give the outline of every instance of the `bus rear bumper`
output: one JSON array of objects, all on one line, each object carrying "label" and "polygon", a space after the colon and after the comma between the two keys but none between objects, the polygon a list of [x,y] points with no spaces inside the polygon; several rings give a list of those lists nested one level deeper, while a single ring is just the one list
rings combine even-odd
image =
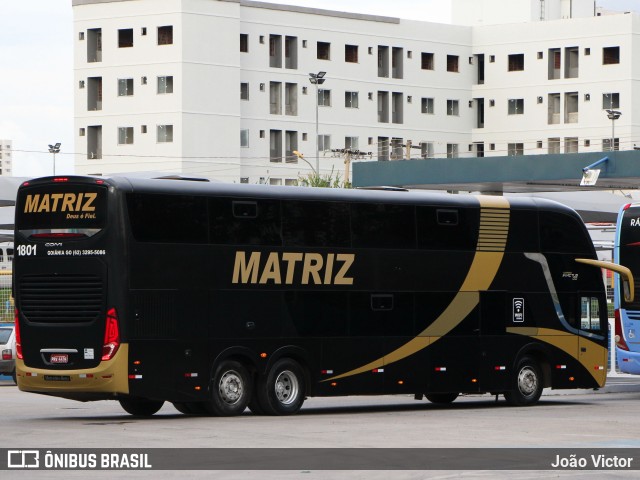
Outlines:
[{"label": "bus rear bumper", "polygon": [[92,400],[108,399],[129,393],[128,380],[128,344],[121,344],[116,354],[111,360],[101,362],[97,367],[90,369],[81,369],[59,370],[32,368],[25,365],[23,360],[16,359],[16,374],[18,387],[21,391],[45,394],[85,401]]},{"label": "bus rear bumper", "polygon": [[634,352],[623,350],[617,347],[616,348],[616,364],[619,368],[622,373],[626,373],[631,374],[640,375],[640,352]]}]

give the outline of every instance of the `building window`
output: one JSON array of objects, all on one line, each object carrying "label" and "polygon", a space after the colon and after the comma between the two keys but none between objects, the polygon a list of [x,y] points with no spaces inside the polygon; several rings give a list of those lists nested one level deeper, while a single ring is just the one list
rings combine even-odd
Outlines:
[{"label": "building window", "polygon": [[604,93],[603,96],[603,109],[613,109],[618,108],[620,107],[619,98],[619,93]]},{"label": "building window", "polygon": [[565,137],[565,153],[578,153],[578,141],[578,137]]},{"label": "building window", "polygon": [[326,60],[330,60],[330,43],[326,42],[317,42],[317,59]]},{"label": "building window", "polygon": [[358,63],[358,46],[356,45],[345,45],[345,62],[352,63]]},{"label": "building window", "polygon": [[584,147],[590,147],[590,139],[585,139],[584,142]]},{"label": "building window", "polygon": [[447,55],[447,71],[450,72],[459,72],[459,57],[456,55]]},{"label": "building window", "polygon": [[132,96],[134,92],[134,83],[132,78],[127,79],[118,79],[118,96]]},{"label": "building window", "polygon": [[586,56],[590,56],[590,48],[588,47],[584,49],[584,55]]},{"label": "building window", "polygon": [[245,82],[241,82],[240,87],[240,96],[241,100],[249,100],[249,83]]},{"label": "building window", "polygon": [[359,104],[358,103],[358,92],[351,92],[347,91],[346,93],[345,91],[345,108],[358,108]]},{"label": "building window", "polygon": [[422,142],[420,143],[421,153],[421,158],[433,158],[434,156],[434,144],[431,142]]},{"label": "building window", "polygon": [[[604,138],[602,142],[602,150],[605,151],[610,151],[612,150],[611,146],[612,142],[612,138]],[[614,138],[613,141],[613,150],[619,150],[619,138]]]},{"label": "building window", "polygon": [[173,142],[173,125],[157,125],[157,143],[169,143]]},{"label": "building window", "polygon": [[82,41],[85,39],[85,33],[83,32],[79,32],[79,40]]},{"label": "building window", "polygon": [[249,51],[248,34],[242,34],[241,32],[240,37],[240,52],[242,52],[246,53]]},{"label": "building window", "polygon": [[447,158],[457,158],[458,156],[458,144],[447,144]]},{"label": "building window", "polygon": [[249,146],[249,129],[241,129],[240,132],[240,146],[244,148],[248,148]]},{"label": "building window", "polygon": [[579,113],[578,92],[569,92],[565,94],[565,123],[578,123],[579,119]]},{"label": "building window", "polygon": [[522,143],[508,143],[508,156],[520,156],[524,154],[524,144]]},{"label": "building window", "polygon": [[358,137],[345,137],[345,149],[353,151],[358,150],[359,146],[359,141]]},{"label": "building window", "polygon": [[298,100],[297,102],[298,90],[297,91],[298,83],[285,83],[285,115],[295,116],[298,114],[297,110]]},{"label": "building window", "polygon": [[142,76],[141,79],[141,84],[143,85],[147,85],[147,78],[146,76]]},{"label": "building window", "polygon": [[508,115],[520,115],[524,113],[524,99],[509,99],[508,102]]},{"label": "building window", "polygon": [[282,130],[270,130],[270,162],[282,162]]},{"label": "building window", "polygon": [[434,53],[422,52],[421,57],[421,68],[425,70],[434,70]]},{"label": "building window", "polygon": [[318,92],[318,105],[321,106],[331,106],[331,90],[319,89]]},{"label": "building window", "polygon": [[509,54],[508,57],[508,71],[524,71],[524,54]]},{"label": "building window", "polygon": [[298,37],[290,36],[285,36],[285,68],[290,69],[298,69]]},{"label": "building window", "polygon": [[550,137],[552,138],[548,138],[548,153],[551,154],[559,154],[560,152],[560,138],[558,137]]},{"label": "building window", "polygon": [[543,147],[543,142],[542,140],[538,140],[536,143],[536,146],[538,149],[542,149]]},{"label": "building window", "polygon": [[158,76],[157,79],[157,94],[168,94],[173,93],[173,76]]},{"label": "building window", "polygon": [[146,36],[147,34],[147,29],[146,27],[142,27],[141,30],[141,34],[142,36]]},{"label": "building window", "polygon": [[541,60],[542,58],[543,60],[543,53],[544,52],[541,51],[537,52],[537,59]]},{"label": "building window", "polygon": [[270,114],[281,115],[282,113],[282,82],[270,82]]},{"label": "building window", "polygon": [[282,68],[282,35],[275,35],[271,34],[269,38],[269,66],[273,68]]},{"label": "building window", "polygon": [[141,132],[142,134],[146,134],[147,132],[147,125],[141,125]]},{"label": "building window", "polygon": [[86,135],[86,131],[85,128],[80,128],[79,131],[79,136],[84,136]]},{"label": "building window", "polygon": [[134,131],[133,127],[118,127],[118,144],[120,145],[129,144],[133,144]]},{"label": "building window", "polygon": [[328,151],[332,148],[331,147],[330,135],[318,135],[318,151]]},{"label": "building window", "polygon": [[450,116],[458,116],[459,114],[459,101],[457,100],[447,100],[447,115]]},{"label": "building window", "polygon": [[434,99],[432,98],[422,98],[421,101],[421,112],[427,114],[433,114],[435,113],[434,106]]},{"label": "building window", "polygon": [[620,46],[614,47],[603,47],[603,65],[616,64],[620,64]]},{"label": "building window", "polygon": [[168,45],[173,44],[173,26],[162,26],[157,29],[158,38],[157,39],[158,45]]},{"label": "building window", "polygon": [[118,32],[118,48],[124,48],[133,47],[133,29],[119,29]]},{"label": "building window", "polygon": [[495,63],[495,55],[490,55],[489,58],[489,62],[491,63]]},{"label": "building window", "polygon": [[85,82],[84,80],[80,80],[79,83],[79,87],[80,89],[84,89],[85,87]]}]

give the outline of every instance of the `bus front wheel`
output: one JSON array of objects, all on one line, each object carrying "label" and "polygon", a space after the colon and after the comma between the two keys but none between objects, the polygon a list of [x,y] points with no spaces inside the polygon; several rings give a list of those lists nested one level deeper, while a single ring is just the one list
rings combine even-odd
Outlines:
[{"label": "bus front wheel", "polygon": [[527,406],[535,404],[539,399],[542,393],[543,387],[543,380],[540,367],[536,361],[530,357],[523,357],[518,364],[515,373],[513,389],[504,393],[505,398],[510,405],[519,406]]},{"label": "bus front wheel", "polygon": [[294,414],[299,411],[305,399],[305,381],[303,369],[297,362],[291,359],[281,359],[274,364],[267,374],[258,381],[258,401],[260,406],[266,414],[273,415],[289,415]]},{"label": "bus front wheel", "polygon": [[136,397],[127,397],[119,400],[121,407],[128,413],[135,416],[140,416],[142,417],[151,416],[158,412],[162,407],[164,403],[163,401],[157,401]]},{"label": "bus front wheel", "polygon": [[456,400],[459,395],[458,393],[433,393],[431,394],[426,394],[425,396],[431,403],[438,404],[449,404]]},{"label": "bus front wheel", "polygon": [[241,414],[246,409],[252,394],[252,387],[251,377],[247,369],[240,362],[232,360],[228,360],[222,362],[217,368],[213,377],[211,400],[205,404],[210,413],[219,416],[232,416]]}]

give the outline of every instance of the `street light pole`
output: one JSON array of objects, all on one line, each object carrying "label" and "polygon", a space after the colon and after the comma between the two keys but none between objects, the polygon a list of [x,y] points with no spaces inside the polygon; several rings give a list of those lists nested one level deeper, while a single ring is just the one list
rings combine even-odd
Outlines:
[{"label": "street light pole", "polygon": [[324,77],[327,73],[323,71],[316,73],[309,73],[309,79],[310,83],[315,85],[315,95],[316,107],[315,116],[316,152],[316,167],[315,172],[318,177],[320,175],[319,166],[319,100],[318,96],[319,94],[319,90],[318,86],[324,83],[326,79]]},{"label": "street light pole", "polygon": [[49,148],[48,152],[53,154],[53,174],[55,177],[56,171],[56,166],[55,155],[60,152],[61,143],[56,143],[53,145],[49,144],[48,146]]},{"label": "street light pole", "polygon": [[622,113],[620,111],[612,110],[606,110],[607,112],[607,116],[612,122],[612,135],[611,139],[610,150],[613,151],[615,150],[615,120],[619,119]]}]

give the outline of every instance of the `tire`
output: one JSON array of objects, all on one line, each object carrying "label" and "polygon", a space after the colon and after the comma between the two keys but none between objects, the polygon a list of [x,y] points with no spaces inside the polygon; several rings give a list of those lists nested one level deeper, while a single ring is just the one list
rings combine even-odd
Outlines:
[{"label": "tire", "polygon": [[302,367],[295,361],[291,359],[281,359],[276,362],[269,371],[266,376],[260,378],[258,382],[258,390],[257,398],[259,406],[269,415],[289,415],[297,413],[300,409],[305,399],[305,379]]},{"label": "tire", "polygon": [[252,385],[251,376],[248,371],[239,361],[228,360],[220,363],[216,369],[212,380],[210,401],[205,402],[205,406],[209,413],[219,416],[234,416],[243,413],[247,406],[251,398],[252,392]]},{"label": "tire", "polygon": [[151,416],[158,412],[162,407],[165,401],[158,401],[135,397],[129,397],[118,400],[123,409],[128,413],[135,416],[146,417]]},{"label": "tire", "polygon": [[17,385],[17,380],[16,371],[15,367],[13,371],[11,374],[12,379],[15,384]]},{"label": "tire", "polygon": [[173,406],[181,413],[188,415],[202,415],[207,413],[207,411],[202,403],[203,402],[173,402]]},{"label": "tire", "polygon": [[456,400],[460,393],[436,393],[426,394],[425,396],[431,403],[438,404],[449,404]]},{"label": "tire", "polygon": [[542,393],[543,387],[543,379],[541,370],[536,360],[530,357],[523,357],[518,363],[515,371],[515,375],[512,380],[514,389],[504,393],[505,398],[510,405],[517,406],[529,406],[537,403]]}]

